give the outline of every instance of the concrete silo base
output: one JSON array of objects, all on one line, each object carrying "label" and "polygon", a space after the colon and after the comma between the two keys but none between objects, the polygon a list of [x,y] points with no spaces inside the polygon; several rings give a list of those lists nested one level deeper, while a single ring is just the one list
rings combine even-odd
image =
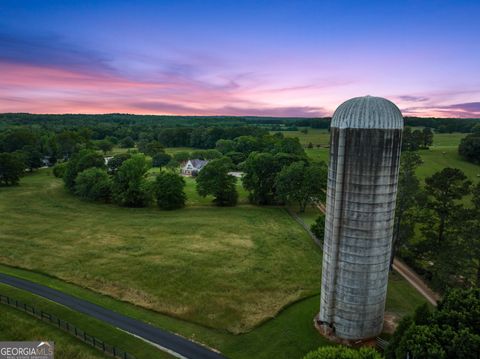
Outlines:
[{"label": "concrete silo base", "polygon": [[341,338],[335,335],[334,330],[327,324],[323,324],[319,318],[319,313],[314,318],[313,323],[314,321],[314,326],[321,335],[333,343],[340,344],[352,347],[376,347],[376,337],[369,338],[363,339],[352,340],[346,339]]}]

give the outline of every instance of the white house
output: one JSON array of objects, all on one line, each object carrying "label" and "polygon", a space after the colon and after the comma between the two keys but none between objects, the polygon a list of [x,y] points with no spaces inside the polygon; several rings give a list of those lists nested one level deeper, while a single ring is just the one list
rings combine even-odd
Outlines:
[{"label": "white house", "polygon": [[192,160],[188,160],[181,169],[181,171],[182,175],[189,176],[196,176],[208,162],[207,160],[193,159]]}]

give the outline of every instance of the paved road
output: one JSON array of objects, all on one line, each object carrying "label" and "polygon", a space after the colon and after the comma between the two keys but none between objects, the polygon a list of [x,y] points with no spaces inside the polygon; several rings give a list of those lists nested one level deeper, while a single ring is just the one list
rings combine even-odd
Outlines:
[{"label": "paved road", "polygon": [[160,329],[144,322],[131,318],[113,311],[46,286],[12,276],[0,273],[0,282],[29,292],[38,295],[65,306],[71,309],[91,316],[147,341],[152,343],[166,352],[179,358],[200,359],[225,359],[225,357],[218,353],[205,347],[174,334]]}]

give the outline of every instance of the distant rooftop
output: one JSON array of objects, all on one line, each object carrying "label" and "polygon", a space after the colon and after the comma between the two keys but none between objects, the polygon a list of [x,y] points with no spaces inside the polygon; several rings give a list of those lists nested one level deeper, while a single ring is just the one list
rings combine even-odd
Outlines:
[{"label": "distant rooftop", "polygon": [[395,104],[385,98],[368,96],[351,98],[340,105],[336,110],[332,118],[331,127],[342,128],[355,128],[378,129],[403,129],[403,118],[401,112]]}]

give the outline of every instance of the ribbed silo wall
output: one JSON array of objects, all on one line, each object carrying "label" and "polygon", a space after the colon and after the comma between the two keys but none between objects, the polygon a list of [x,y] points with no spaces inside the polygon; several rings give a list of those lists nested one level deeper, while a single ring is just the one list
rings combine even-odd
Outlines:
[{"label": "ribbed silo wall", "polygon": [[327,211],[325,229],[322,280],[321,302],[319,318],[323,325],[327,325],[332,329],[335,336],[345,339],[361,339],[373,337],[379,334],[382,329],[388,278],[393,228],[401,143],[401,129],[380,129],[336,128],[332,127],[327,195]]}]

